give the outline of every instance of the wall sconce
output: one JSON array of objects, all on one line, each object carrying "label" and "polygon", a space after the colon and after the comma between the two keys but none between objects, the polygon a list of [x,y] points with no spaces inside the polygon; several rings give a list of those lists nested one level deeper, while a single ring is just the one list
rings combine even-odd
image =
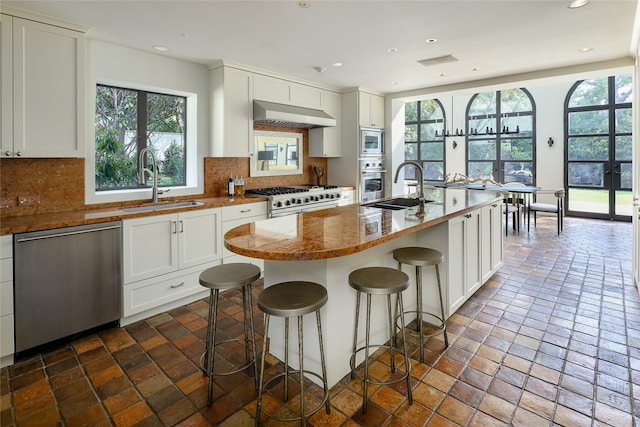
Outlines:
[{"label": "wall sconce", "polygon": [[456,149],[458,144],[456,144],[458,143],[454,140],[452,144],[453,149]]},{"label": "wall sconce", "polygon": [[551,147],[552,147],[554,143],[554,141],[550,136],[547,142],[550,148]]}]

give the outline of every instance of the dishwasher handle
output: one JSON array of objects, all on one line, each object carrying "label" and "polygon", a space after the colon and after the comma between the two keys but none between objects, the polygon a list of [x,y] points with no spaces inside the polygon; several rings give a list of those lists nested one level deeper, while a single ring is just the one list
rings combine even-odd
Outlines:
[{"label": "dishwasher handle", "polygon": [[21,243],[31,241],[40,240],[57,237],[61,237],[81,234],[90,233],[98,231],[102,231],[114,229],[119,229],[121,228],[120,224],[115,226],[110,226],[95,228],[84,230],[68,232],[52,234],[48,235],[34,237],[20,238],[16,239],[16,243]]}]

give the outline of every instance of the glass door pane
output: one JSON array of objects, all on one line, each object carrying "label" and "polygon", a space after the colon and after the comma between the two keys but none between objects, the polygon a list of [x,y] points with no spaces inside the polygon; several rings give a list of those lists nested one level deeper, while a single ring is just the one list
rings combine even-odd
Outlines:
[{"label": "glass door pane", "polygon": [[591,213],[608,214],[609,210],[609,191],[605,189],[599,190],[595,189],[575,188],[569,188],[568,198],[569,204],[568,208],[570,211]]}]

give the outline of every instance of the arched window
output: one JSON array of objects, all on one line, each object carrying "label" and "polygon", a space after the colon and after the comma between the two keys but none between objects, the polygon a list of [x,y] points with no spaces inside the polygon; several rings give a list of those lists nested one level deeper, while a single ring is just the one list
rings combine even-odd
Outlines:
[{"label": "arched window", "polygon": [[[443,130],[445,117],[442,105],[437,99],[408,102],[405,105],[405,160],[417,160],[423,167],[425,180],[443,181],[445,172],[445,155]],[[417,179],[415,168],[405,168],[405,180],[411,180]]]},{"label": "arched window", "polygon": [[565,157],[566,161],[565,174],[565,181],[568,188],[567,201],[568,213],[572,215],[612,219],[630,220],[632,206],[632,197],[631,193],[632,181],[632,74],[620,75],[579,81],[572,87],[567,96],[565,107],[566,124],[565,129]]},{"label": "arched window", "polygon": [[495,180],[502,183],[515,182],[534,184],[536,171],[535,158],[535,104],[529,92],[523,88],[475,94],[468,103],[466,119],[467,137],[467,175],[472,177],[493,175]]}]

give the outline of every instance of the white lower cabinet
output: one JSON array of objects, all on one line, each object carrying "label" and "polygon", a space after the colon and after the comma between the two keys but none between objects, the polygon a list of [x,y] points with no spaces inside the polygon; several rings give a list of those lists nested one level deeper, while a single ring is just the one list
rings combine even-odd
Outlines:
[{"label": "white lower cabinet", "polygon": [[[258,202],[232,206],[226,206],[222,208],[222,239],[224,242],[224,234],[235,227],[267,218],[267,202]],[[236,262],[247,262],[256,265],[262,270],[265,262],[261,259],[251,258],[236,254],[223,247],[222,251],[224,264]]]},{"label": "white lower cabinet", "polygon": [[471,212],[449,220],[448,225],[449,236],[448,267],[448,310],[450,316],[482,285],[481,264],[481,208]]},{"label": "white lower cabinet", "polygon": [[13,363],[14,343],[14,318],[13,295],[13,235],[4,235],[0,237],[0,366],[3,367]]},{"label": "white lower cabinet", "polygon": [[124,302],[123,313],[125,317],[144,312],[159,307],[167,308],[166,305],[206,290],[198,284],[198,277],[201,271],[221,262],[222,255],[221,208],[213,208],[125,220],[123,222],[123,236]]},{"label": "white lower cabinet", "polygon": [[486,282],[497,270],[502,265],[503,257],[502,203],[496,203],[482,208],[481,217],[481,242],[481,261],[482,283]]}]

